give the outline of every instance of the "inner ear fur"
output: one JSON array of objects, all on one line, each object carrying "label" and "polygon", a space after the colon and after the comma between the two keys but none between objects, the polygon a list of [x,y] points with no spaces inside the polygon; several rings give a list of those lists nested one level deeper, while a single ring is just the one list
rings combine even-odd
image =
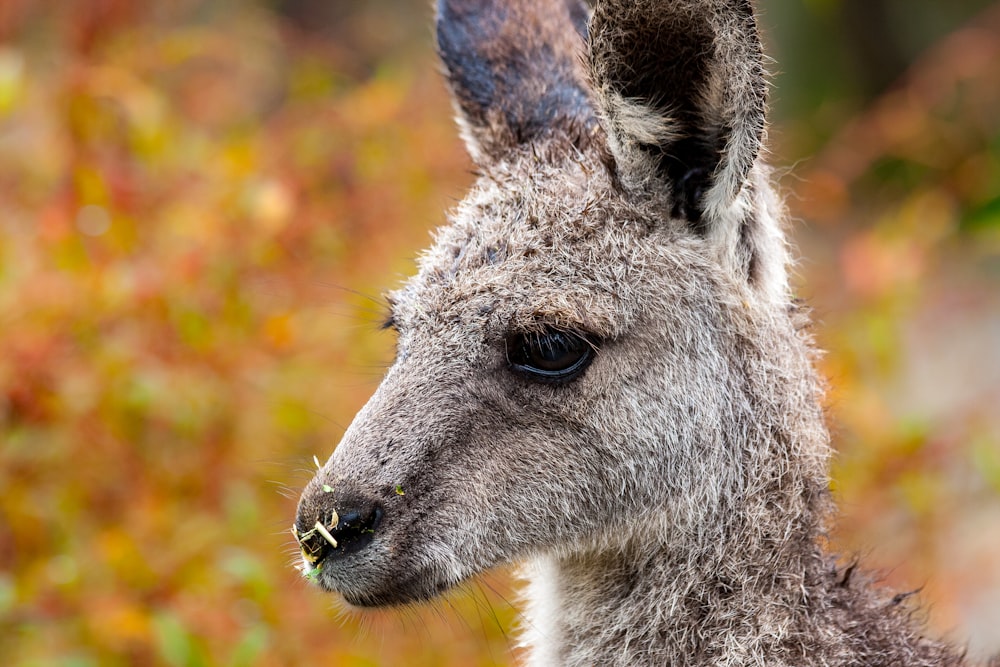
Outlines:
[{"label": "inner ear fur", "polygon": [[438,49],[459,114],[459,124],[468,149],[474,161],[481,165],[499,160],[515,148],[550,136],[563,135],[572,144],[584,150],[598,123],[587,91],[583,59],[589,10],[578,0],[437,0],[436,34]]},{"label": "inner ear fur", "polygon": [[710,233],[709,226],[735,204],[760,150],[764,130],[766,86],[760,41],[750,0],[611,0],[597,4],[590,29],[590,66],[620,178],[626,183],[645,190],[665,181],[670,190],[674,217],[686,219],[697,232]]}]

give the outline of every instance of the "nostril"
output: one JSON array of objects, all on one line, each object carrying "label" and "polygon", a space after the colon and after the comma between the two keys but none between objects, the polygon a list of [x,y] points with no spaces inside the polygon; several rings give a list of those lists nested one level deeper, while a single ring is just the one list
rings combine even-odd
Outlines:
[{"label": "nostril", "polygon": [[361,550],[371,542],[383,515],[381,508],[374,503],[357,506],[341,507],[339,512],[334,508],[310,514],[301,514],[292,531],[298,541],[303,557],[315,567],[328,558],[345,555]]},{"label": "nostril", "polygon": [[339,520],[338,514],[334,511],[324,519],[317,519],[311,526],[301,518],[292,528],[292,532],[299,544],[303,557],[311,564],[315,566],[329,556],[338,545],[337,539],[331,534],[331,527],[336,526]]},{"label": "nostril", "polygon": [[363,508],[344,508],[339,517],[339,521],[331,533],[334,538],[338,543],[338,552],[349,553],[362,549],[372,541],[375,532],[382,518],[382,511],[379,505],[373,505]]}]

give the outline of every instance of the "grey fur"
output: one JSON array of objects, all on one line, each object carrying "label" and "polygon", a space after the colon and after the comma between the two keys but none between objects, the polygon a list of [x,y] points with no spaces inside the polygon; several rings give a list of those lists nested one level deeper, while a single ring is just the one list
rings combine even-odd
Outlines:
[{"label": "grey fur", "polygon": [[[474,45],[453,34],[441,44],[466,141],[483,174],[420,259],[418,273],[391,297],[392,321],[399,334],[398,357],[333,454],[303,492],[297,523],[299,534],[357,506],[381,508],[381,519],[365,547],[329,557],[310,576],[357,607],[396,605],[425,600],[493,566],[522,561],[529,582],[523,634],[533,665],[963,665],[963,651],[924,636],[908,600],[872,586],[854,567],[842,568],[821,548],[829,506],[827,463],[830,452],[806,316],[788,295],[782,211],[759,155],[764,125],[764,83],[760,47],[750,4],[736,0],[612,1],[598,3],[590,27],[587,74],[575,0],[441,0],[439,17],[459,16],[477,27]],[[547,328],[583,332],[599,343],[594,361],[582,376],[564,385],[540,384],[511,371],[507,346],[513,333]],[[519,31],[533,53],[530,59],[518,57]],[[572,102],[554,111],[553,99]]]}]

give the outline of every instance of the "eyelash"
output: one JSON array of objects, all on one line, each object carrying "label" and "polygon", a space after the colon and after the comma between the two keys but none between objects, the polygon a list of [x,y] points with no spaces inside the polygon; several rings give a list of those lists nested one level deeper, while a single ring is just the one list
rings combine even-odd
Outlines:
[{"label": "eyelash", "polygon": [[549,384],[564,384],[572,381],[581,376],[593,360],[596,352],[596,344],[589,336],[550,328],[541,332],[519,333],[510,335],[506,342],[507,360],[511,370],[537,382]]}]

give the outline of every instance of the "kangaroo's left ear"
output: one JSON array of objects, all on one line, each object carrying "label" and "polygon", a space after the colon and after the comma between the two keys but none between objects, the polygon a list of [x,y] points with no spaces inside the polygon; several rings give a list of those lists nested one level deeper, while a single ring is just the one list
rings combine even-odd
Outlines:
[{"label": "kangaroo's left ear", "polygon": [[582,149],[588,144],[597,121],[586,91],[583,58],[589,12],[580,0],[438,0],[436,27],[438,48],[459,113],[459,122],[466,145],[474,161],[482,167],[495,162],[517,147],[547,137],[560,137]]}]

